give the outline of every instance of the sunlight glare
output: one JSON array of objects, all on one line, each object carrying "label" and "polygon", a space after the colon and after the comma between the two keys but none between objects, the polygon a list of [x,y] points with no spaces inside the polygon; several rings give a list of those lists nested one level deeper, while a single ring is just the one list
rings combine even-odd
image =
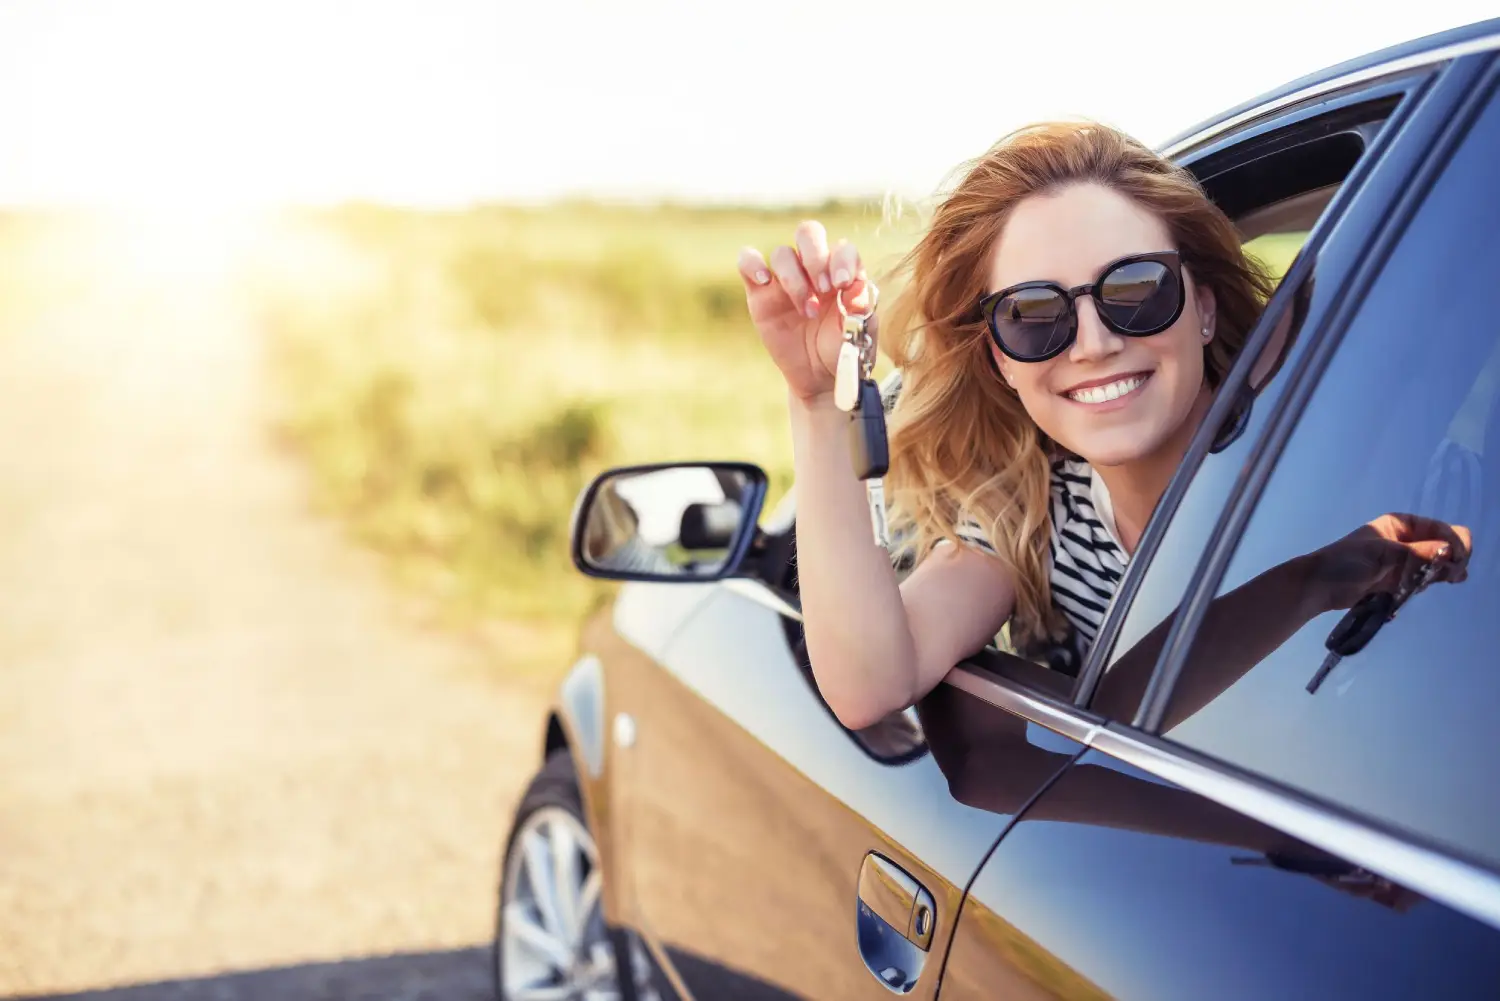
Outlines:
[{"label": "sunlight glare", "polygon": [[117,209],[109,215],[108,267],[125,277],[148,283],[163,281],[221,282],[231,277],[242,263],[271,236],[266,212],[248,206],[220,205],[193,205],[165,202]]}]

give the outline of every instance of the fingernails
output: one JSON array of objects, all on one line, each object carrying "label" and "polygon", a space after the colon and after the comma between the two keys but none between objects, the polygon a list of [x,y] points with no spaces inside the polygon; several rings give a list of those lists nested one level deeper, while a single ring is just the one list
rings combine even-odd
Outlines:
[{"label": "fingernails", "polygon": [[825,275],[819,275],[817,282],[817,286],[819,291],[826,294],[832,289],[828,277]]},{"label": "fingernails", "polygon": [[805,308],[805,313],[809,319],[815,319],[818,317],[820,304],[816,297],[812,297],[808,301]]},{"label": "fingernails", "polygon": [[768,271],[764,270],[759,270],[754,273],[753,278],[754,282],[759,285],[765,285],[769,283],[770,279],[770,275]]},{"label": "fingernails", "polygon": [[835,284],[841,287],[848,285],[851,280],[850,272],[846,269],[841,269],[836,272],[834,279]]}]

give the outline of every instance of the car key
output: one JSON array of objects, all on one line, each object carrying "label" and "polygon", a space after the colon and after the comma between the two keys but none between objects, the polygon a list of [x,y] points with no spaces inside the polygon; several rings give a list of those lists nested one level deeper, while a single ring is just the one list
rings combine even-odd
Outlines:
[{"label": "car key", "polygon": [[865,335],[865,317],[851,315],[845,317],[844,336],[836,362],[834,390],[834,401],[837,408],[847,413],[853,412],[858,403],[859,387],[863,373],[861,363],[861,340]]},{"label": "car key", "polygon": [[851,460],[856,477],[865,482],[875,545],[885,548],[889,546],[887,516],[883,485],[883,477],[888,470],[889,452],[883,404],[878,386],[872,379],[865,378],[860,381],[858,403],[851,417],[850,432],[850,446]]},{"label": "car key", "polygon": [[1338,622],[1325,641],[1325,647],[1329,652],[1317,671],[1305,686],[1309,694],[1315,694],[1326,678],[1343,658],[1359,652],[1385,623],[1395,603],[1395,596],[1390,592],[1381,591],[1365,595]]},{"label": "car key", "polygon": [[1325,641],[1329,653],[1305,688],[1311,694],[1315,694],[1330,673],[1344,657],[1358,653],[1388,621],[1392,620],[1410,597],[1424,589],[1436,575],[1448,552],[1448,547],[1443,545],[1431,561],[1424,563],[1411,581],[1403,583],[1397,592],[1377,592],[1366,595],[1357,602],[1335,626]]},{"label": "car key", "polygon": [[[872,378],[875,359],[874,339],[869,329],[870,313],[847,315],[845,325],[845,341],[841,349],[835,383],[835,404],[850,411],[850,456],[855,477],[865,482],[874,542],[882,548],[890,547],[883,480],[889,464],[889,451],[884,409],[878,385]],[[849,380],[845,358],[852,353],[857,366],[852,405],[844,408],[848,398],[840,399],[840,381],[847,391]]]},{"label": "car key", "polygon": [[835,363],[834,402],[836,407],[845,413],[852,413],[858,404],[860,381],[869,377],[874,361],[874,340],[870,326],[879,290],[869,284],[870,306],[862,313],[850,313],[842,304],[842,290],[839,294],[840,309],[844,313],[843,340]]}]

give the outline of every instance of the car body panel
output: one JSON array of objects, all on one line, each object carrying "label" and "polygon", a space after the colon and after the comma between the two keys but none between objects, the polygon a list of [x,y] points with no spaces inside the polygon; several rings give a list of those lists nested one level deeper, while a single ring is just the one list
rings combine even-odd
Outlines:
[{"label": "car body panel", "polygon": [[[874,998],[890,993],[863,964],[857,940],[856,903],[861,861],[872,850],[892,860],[932,894],[937,911],[929,969],[919,980],[913,997],[930,997],[964,887],[1010,817],[1081,748],[1032,729],[1028,732],[1047,746],[1034,752],[1035,766],[1014,793],[1010,814],[963,805],[954,799],[932,753],[889,762],[871,754],[833,719],[794,654],[795,625],[765,604],[727,587],[704,603],[673,639],[661,664],[611,664],[610,686],[640,714],[635,746],[618,753],[628,796],[615,817],[631,900],[617,917],[641,934],[684,987],[698,998],[723,997],[728,990],[780,991],[772,996]],[[931,713],[964,711],[950,704]]]},{"label": "car body panel", "polygon": [[1373,1001],[1434,997],[1472,998],[1500,996],[1500,933],[1386,879],[1092,749],[1039,800],[1008,833],[970,890],[944,976],[943,1001],[977,1001],[990,998],[1145,1001],[1252,1001],[1360,997]]}]

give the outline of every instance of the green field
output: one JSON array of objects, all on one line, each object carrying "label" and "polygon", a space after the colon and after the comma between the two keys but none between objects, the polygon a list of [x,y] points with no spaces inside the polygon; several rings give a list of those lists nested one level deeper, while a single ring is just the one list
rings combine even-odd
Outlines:
[{"label": "green field", "polygon": [[815,213],[835,236],[857,240],[872,271],[894,263],[915,234],[915,219],[890,221],[879,205],[834,205],[797,211],[571,206],[484,209],[453,215],[364,208],[301,218],[299,240],[281,242],[247,291],[271,337],[283,399],[280,430],[312,463],[323,507],[346,519],[361,539],[390,557],[393,568],[453,612],[568,628],[604,589],[575,572],[566,559],[567,519],[578,491],[605,466],[646,461],[733,459],[760,463],[772,476],[772,503],[791,482],[783,384],[748,321],[735,262],[740,246],[788,243],[798,220]]}]

